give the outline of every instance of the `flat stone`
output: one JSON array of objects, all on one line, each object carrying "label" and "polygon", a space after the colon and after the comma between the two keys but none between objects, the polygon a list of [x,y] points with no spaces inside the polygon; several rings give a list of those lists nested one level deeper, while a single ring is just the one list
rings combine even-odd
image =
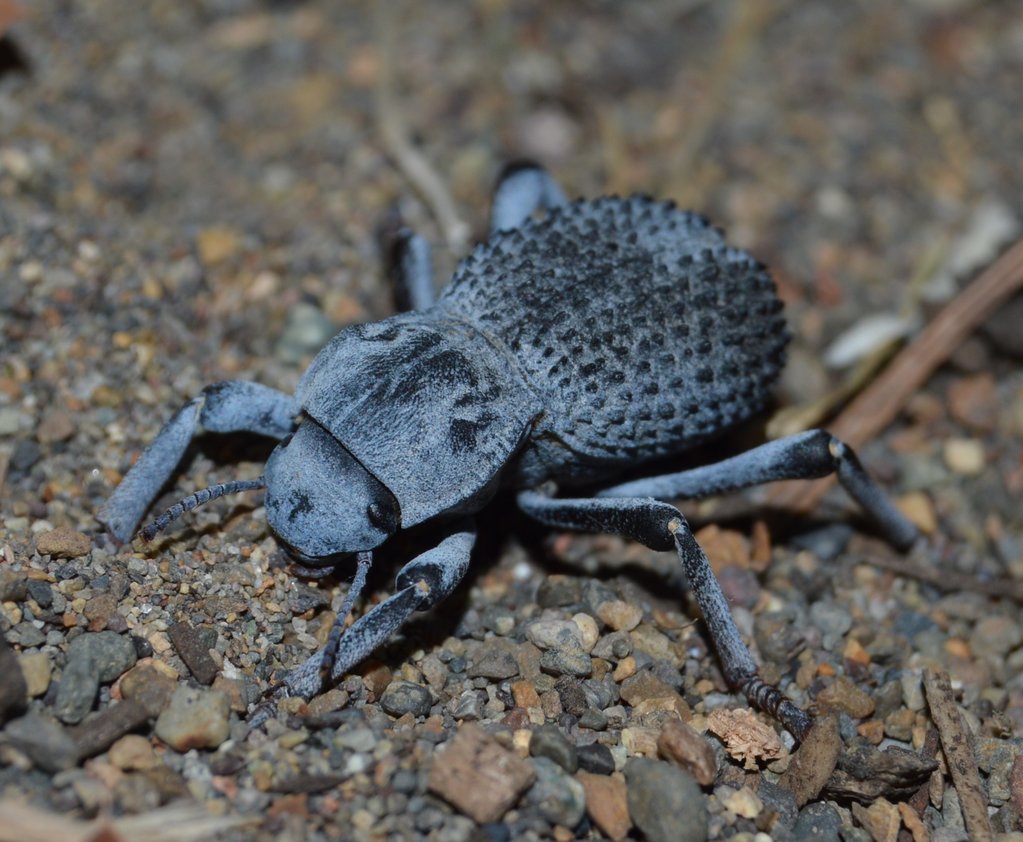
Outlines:
[{"label": "flat stone", "polygon": [[591,657],[579,648],[571,649],[554,649],[544,652],[540,660],[540,666],[542,671],[549,674],[559,676],[565,675],[583,677],[591,675],[593,671]]},{"label": "flat stone", "polygon": [[40,533],[36,539],[36,551],[41,555],[48,555],[54,558],[79,558],[89,553],[92,547],[91,539],[86,535],[66,527],[61,527],[54,530]]},{"label": "flat stone", "polygon": [[476,725],[462,725],[454,737],[434,756],[427,780],[428,789],[480,824],[496,822],[513,806],[520,796],[535,780],[536,773],[532,765],[506,749]]},{"label": "flat stone", "polygon": [[577,753],[579,768],[589,773],[600,775],[610,775],[615,769],[615,760],[610,750],[606,745],[599,743],[594,743],[577,747]]},{"label": "flat stone", "polygon": [[629,814],[627,795],[627,787],[621,778],[581,771],[576,774],[576,779],[583,785],[586,801],[586,811],[593,823],[607,836],[616,842],[625,838],[632,826],[632,821]]},{"label": "flat stone", "polygon": [[708,837],[709,818],[703,793],[693,777],[681,769],[665,762],[643,758],[633,758],[624,766],[629,814],[648,842],[704,842]]},{"label": "flat stone", "polygon": [[137,657],[134,646],[129,638],[110,631],[83,634],[73,640],[68,649],[66,666],[61,676],[54,707],[56,715],[65,723],[72,724],[78,723],[92,707],[101,683],[108,683],[119,677],[136,662]]},{"label": "flat stone", "polygon": [[77,748],[73,739],[54,719],[32,712],[9,722],[4,730],[4,735],[38,767],[46,772],[55,773],[75,766],[79,758]]},{"label": "flat stone", "polygon": [[658,752],[663,758],[672,762],[689,772],[701,786],[708,786],[713,783],[717,772],[717,757],[715,751],[706,738],[686,723],[678,720],[669,720],[662,728],[657,741]]},{"label": "flat stone", "polygon": [[120,703],[106,708],[87,718],[83,722],[67,730],[76,743],[79,757],[84,759],[103,752],[120,738],[149,722],[154,716],[136,700],[124,700]]},{"label": "flat stone", "polygon": [[481,677],[498,680],[513,678],[519,674],[519,667],[514,650],[514,645],[508,641],[500,638],[493,638],[483,643],[480,647],[468,668],[467,673],[470,677]]},{"label": "flat stone", "polygon": [[177,653],[199,684],[211,685],[219,673],[219,669],[209,652],[210,648],[203,634],[189,623],[185,622],[179,622],[171,625],[168,629],[168,636]]},{"label": "flat stone", "polygon": [[157,719],[155,729],[157,736],[173,749],[183,753],[193,749],[215,749],[229,737],[229,718],[230,706],[228,697],[221,692],[184,686],[179,686],[175,691],[168,706],[163,710]]}]

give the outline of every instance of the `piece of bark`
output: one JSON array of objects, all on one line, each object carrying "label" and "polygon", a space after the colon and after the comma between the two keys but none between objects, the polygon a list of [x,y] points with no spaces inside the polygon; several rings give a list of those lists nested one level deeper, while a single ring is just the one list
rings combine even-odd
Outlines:
[{"label": "piece of bark", "polygon": [[973,740],[965,725],[953,694],[948,674],[942,672],[936,673],[926,670],[924,674],[924,684],[928,706],[933,720],[938,730],[948,767],[958,795],[967,831],[971,840],[986,842],[994,837],[987,810],[987,801],[980,778],[980,774],[973,748]]},{"label": "piece of bark", "polygon": [[931,773],[939,765],[932,758],[924,757],[910,750],[891,746],[882,751],[870,745],[858,745],[845,748],[840,752],[836,768],[824,789],[825,796],[838,800],[853,800],[868,804],[878,797],[884,797],[892,801],[900,801],[912,795],[919,787],[927,782]]},{"label": "piece of bark", "polygon": [[837,716],[830,715],[817,718],[799,748],[793,755],[787,768],[778,783],[792,793],[797,805],[801,807],[817,797],[834,772],[842,746]]}]

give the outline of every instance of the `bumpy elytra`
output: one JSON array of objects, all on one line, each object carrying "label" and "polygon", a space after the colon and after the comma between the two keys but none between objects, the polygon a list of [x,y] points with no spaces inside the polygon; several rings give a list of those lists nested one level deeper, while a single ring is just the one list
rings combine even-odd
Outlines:
[{"label": "bumpy elytra", "polygon": [[[519,489],[517,503],[530,516],[555,527],[616,532],[658,549],[675,549],[702,611],[729,683],[802,737],[812,720],[759,677],[705,557],[678,509],[660,500],[699,497],[778,479],[815,477],[833,473],[900,549],[916,540],[916,532],[869,479],[851,450],[822,430],[781,439],[707,467],[609,486],[605,482],[625,470],[694,449],[764,409],[781,368],[788,336],[774,284],[762,265],[724,240],[703,218],[645,197],[568,202],[555,182],[538,166],[509,167],[495,191],[490,237],[461,262],[443,294],[434,302],[426,242],[404,229],[395,236],[396,278],[415,308],[378,323],[346,327],[315,357],[292,396],[252,383],[229,381],[209,388],[168,422],[99,513],[116,537],[126,541],[200,429],[217,432],[252,431],[280,439],[260,479],[214,486],[183,500],[143,533],[151,536],[185,510],[223,493],[266,485],[266,516],[271,529],[306,566],[331,567],[357,553],[358,572],[327,646],[285,676],[282,691],[309,696],[370,653],[414,611],[432,606],[454,589],[467,567],[475,536],[471,518],[503,486]],[[427,521],[448,522],[448,537],[400,569],[396,592],[342,633],[346,616],[361,587],[374,550],[398,531]],[[563,489],[597,487],[592,496],[572,498]]]}]

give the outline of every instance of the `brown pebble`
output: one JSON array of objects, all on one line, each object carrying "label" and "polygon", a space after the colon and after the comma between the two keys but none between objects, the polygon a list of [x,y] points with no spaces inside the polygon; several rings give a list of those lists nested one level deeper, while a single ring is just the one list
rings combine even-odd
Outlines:
[{"label": "brown pebble", "polygon": [[480,824],[498,821],[536,777],[532,765],[505,748],[475,724],[467,724],[458,729],[458,733],[435,756],[428,775],[428,789],[451,803],[454,807]]},{"label": "brown pebble", "polygon": [[120,738],[110,746],[108,753],[110,762],[116,767],[123,770],[139,770],[153,768],[160,762],[148,739],[140,735],[134,734],[129,734]]},{"label": "brown pebble", "polygon": [[75,427],[71,415],[66,408],[58,409],[54,408],[47,411],[42,418],[36,429],[36,439],[43,444],[51,444],[67,440],[75,433]]},{"label": "brown pebble", "polygon": [[188,668],[192,675],[200,684],[211,685],[219,673],[219,669],[209,652],[209,648],[200,632],[189,623],[183,621],[172,624],[168,629],[168,635],[177,653]]},{"label": "brown pebble", "polygon": [[732,530],[722,529],[714,523],[699,530],[695,533],[696,540],[704,550],[716,574],[720,574],[721,569],[728,566],[735,566],[747,570],[751,564],[751,556],[749,542],[742,533]]},{"label": "brown pebble", "polygon": [[535,689],[534,682],[527,680],[522,680],[512,683],[511,690],[516,706],[523,708],[530,708],[539,707],[541,703],[540,698]]},{"label": "brown pebble", "polygon": [[73,530],[68,527],[60,527],[54,530],[40,533],[36,539],[36,551],[41,555],[49,555],[54,558],[76,558],[86,555],[92,548],[92,541],[87,535]]},{"label": "brown pebble", "polygon": [[799,807],[816,798],[834,771],[842,745],[837,716],[828,715],[817,718],[800,746],[793,755],[787,768],[779,780],[779,784],[790,791]]},{"label": "brown pebble", "polygon": [[838,676],[832,684],[822,690],[817,697],[818,704],[825,708],[844,712],[855,719],[863,719],[873,714],[875,707],[875,702],[868,694],[859,688],[848,678],[844,676]]},{"label": "brown pebble", "polygon": [[679,721],[667,721],[658,736],[657,745],[658,751],[662,757],[676,764],[692,774],[696,781],[702,786],[707,786],[713,783],[717,772],[717,761],[715,752],[706,739],[697,731],[686,723]]},{"label": "brown pebble", "polygon": [[994,431],[997,419],[997,403],[996,382],[994,376],[989,373],[982,373],[977,375],[959,378],[950,385],[947,394],[947,403],[950,415],[958,422],[976,432],[987,433]]},{"label": "brown pebble", "polygon": [[870,835],[873,842],[896,842],[901,822],[901,817],[898,809],[895,805],[883,798],[878,798],[868,808],[856,803],[851,804],[854,818]]},{"label": "brown pebble", "polygon": [[392,671],[386,666],[378,662],[368,662],[364,667],[361,673],[363,682],[366,688],[372,695],[374,699],[378,699],[390,684],[393,676]]},{"label": "brown pebble", "polygon": [[196,245],[200,260],[206,265],[215,265],[233,257],[240,247],[240,239],[238,233],[233,229],[222,226],[213,226],[200,230],[196,237]]},{"label": "brown pebble", "polygon": [[140,663],[128,671],[119,681],[120,692],[125,700],[135,700],[154,718],[166,707],[177,685],[177,681],[151,663]]},{"label": "brown pebble", "polygon": [[584,787],[587,813],[596,826],[607,836],[616,842],[625,838],[632,825],[628,809],[626,783],[618,777],[601,775],[581,771],[576,774],[576,778]]},{"label": "brown pebble", "polygon": [[874,719],[860,724],[857,728],[857,733],[873,745],[878,745],[883,740],[885,729],[884,722],[880,720]]},{"label": "brown pebble", "polygon": [[603,601],[597,608],[597,616],[614,631],[630,631],[638,626],[642,619],[644,613],[640,607],[621,600]]},{"label": "brown pebble", "polygon": [[101,631],[107,628],[110,620],[117,611],[117,600],[111,593],[98,593],[86,602],[83,613],[89,622],[88,627],[90,631]]}]

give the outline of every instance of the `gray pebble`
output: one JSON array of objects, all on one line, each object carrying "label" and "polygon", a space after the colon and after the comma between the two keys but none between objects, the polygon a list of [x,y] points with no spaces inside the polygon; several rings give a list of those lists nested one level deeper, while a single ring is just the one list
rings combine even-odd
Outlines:
[{"label": "gray pebble", "polygon": [[543,653],[540,660],[540,667],[544,672],[554,675],[589,676],[592,672],[592,662],[590,656],[580,649],[553,649]]},{"label": "gray pebble", "polygon": [[812,802],[802,809],[793,827],[792,834],[793,842],[838,842],[842,822],[841,817],[835,808],[825,802]]},{"label": "gray pebble", "polygon": [[452,716],[456,719],[470,721],[477,721],[481,719],[483,714],[483,705],[476,690],[466,690],[461,695],[453,704],[451,711]]},{"label": "gray pebble", "polygon": [[18,644],[23,648],[30,648],[40,646],[45,642],[46,637],[44,633],[31,622],[25,621],[19,623],[10,630],[7,635],[11,642]]},{"label": "gray pebble", "polygon": [[578,625],[570,620],[548,619],[540,619],[529,624],[525,631],[527,639],[540,649],[549,650],[557,650],[569,648],[581,650],[582,644],[582,632]]},{"label": "gray pebble", "polygon": [[0,684],[0,722],[6,720],[10,715],[23,709],[26,705],[28,689],[23,672],[14,651],[4,637],[0,634],[0,674],[4,675],[4,679]]},{"label": "gray pebble", "polygon": [[546,757],[536,757],[532,762],[537,776],[536,781],[526,794],[527,802],[536,806],[543,817],[552,823],[573,829],[582,819],[585,809],[585,792],[581,783],[570,776],[557,764]]},{"label": "gray pebble", "polygon": [[7,723],[4,733],[13,745],[29,757],[36,766],[45,771],[52,773],[71,768],[78,762],[78,752],[74,741],[65,729],[53,720],[35,713],[31,713]]},{"label": "gray pebble", "polygon": [[822,643],[825,649],[833,652],[841,641],[846,632],[852,627],[852,618],[849,612],[835,603],[825,600],[821,600],[812,605],[809,612],[811,621],[820,631],[822,635]]},{"label": "gray pebble", "polygon": [[552,576],[545,579],[540,585],[537,591],[536,601],[540,608],[562,607],[572,605],[579,602],[581,591],[579,579],[562,576]]},{"label": "gray pebble", "polygon": [[709,819],[705,800],[699,786],[691,775],[679,768],[665,762],[643,758],[632,758],[625,766],[629,812],[635,824],[650,842],[703,842],[707,839]]},{"label": "gray pebble", "polygon": [[91,709],[98,693],[100,684],[98,674],[93,664],[85,659],[69,660],[58,683],[54,711],[57,717],[62,721],[69,724],[78,724]]},{"label": "gray pebble", "polygon": [[835,523],[795,537],[791,542],[793,546],[812,552],[817,558],[823,561],[832,561],[844,552],[854,533],[851,526],[841,523]]},{"label": "gray pebble", "polygon": [[798,816],[798,808],[792,791],[762,777],[757,788],[757,794],[767,808],[775,813],[777,817],[772,827],[772,833],[777,838],[781,838],[783,831],[790,830],[794,825]]},{"label": "gray pebble", "polygon": [[580,769],[594,774],[609,775],[615,770],[614,758],[610,750],[606,745],[599,743],[594,743],[577,747],[577,755]]},{"label": "gray pebble", "polygon": [[608,724],[608,718],[602,711],[595,708],[588,708],[579,718],[578,723],[580,727],[596,731],[602,731],[606,729]]},{"label": "gray pebble", "polygon": [[291,365],[297,364],[307,356],[318,352],[336,332],[336,328],[318,307],[308,302],[299,302],[288,308],[286,322],[275,347],[275,355],[281,362]]},{"label": "gray pebble", "polygon": [[380,703],[383,709],[392,716],[399,717],[407,713],[411,713],[415,716],[425,716],[429,714],[432,704],[432,697],[428,688],[407,681],[400,680],[391,682],[381,697]]},{"label": "gray pebble", "polygon": [[485,642],[478,651],[476,656],[470,665],[467,674],[471,677],[483,677],[491,679],[503,680],[515,677],[519,671],[518,662],[509,648],[507,642],[499,639],[492,639]]},{"label": "gray pebble", "polygon": [[53,591],[49,583],[38,580],[29,580],[27,586],[28,595],[42,608],[48,608],[52,606],[53,602]]},{"label": "gray pebble", "polygon": [[133,666],[136,662],[137,656],[133,642],[129,637],[109,631],[82,634],[73,641],[68,650],[68,661],[92,661],[100,683],[108,683],[113,681]]},{"label": "gray pebble", "polygon": [[534,757],[546,757],[568,772],[573,774],[578,768],[579,762],[575,745],[570,742],[558,728],[552,725],[545,725],[532,732],[529,745],[529,754]]}]

